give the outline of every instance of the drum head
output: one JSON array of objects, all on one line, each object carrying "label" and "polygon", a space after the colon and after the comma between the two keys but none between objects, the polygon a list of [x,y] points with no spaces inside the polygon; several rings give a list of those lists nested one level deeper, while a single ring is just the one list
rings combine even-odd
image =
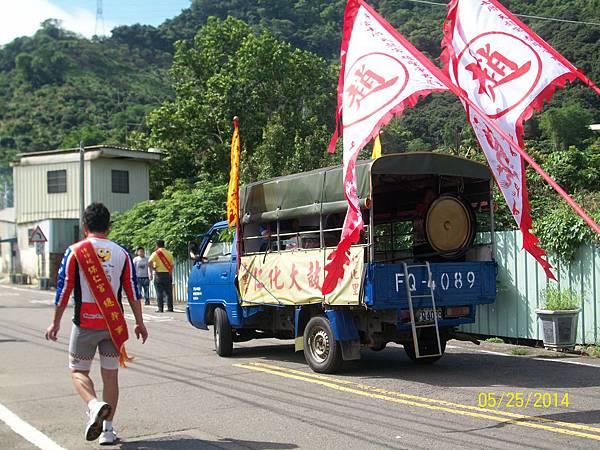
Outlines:
[{"label": "drum head", "polygon": [[428,209],[425,226],[427,239],[431,247],[436,251],[444,253],[444,256],[456,256],[463,249],[470,244],[474,235],[474,229],[473,216],[467,206],[458,198],[451,196],[442,196],[435,200]]}]

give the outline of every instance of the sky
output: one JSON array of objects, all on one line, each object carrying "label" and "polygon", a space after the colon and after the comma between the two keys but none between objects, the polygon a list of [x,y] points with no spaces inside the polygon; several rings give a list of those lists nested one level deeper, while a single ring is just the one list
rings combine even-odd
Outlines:
[{"label": "sky", "polygon": [[[40,23],[49,18],[61,20],[63,28],[79,33],[89,38],[95,34],[97,0],[0,0],[0,45],[5,44],[20,36],[31,36],[39,27]],[[190,5],[191,0],[102,0],[104,23],[104,34],[109,35],[111,29],[117,26],[138,23],[153,25],[158,25],[166,19],[174,17]],[[102,34],[100,29],[98,34]]]}]

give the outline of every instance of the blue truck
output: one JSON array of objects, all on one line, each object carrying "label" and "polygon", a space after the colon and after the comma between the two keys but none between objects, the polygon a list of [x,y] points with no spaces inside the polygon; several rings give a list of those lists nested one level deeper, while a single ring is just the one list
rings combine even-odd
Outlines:
[{"label": "blue truck", "polygon": [[484,164],[447,154],[416,152],[385,155],[375,160],[359,161],[356,168],[359,198],[366,226],[358,243],[351,247],[344,277],[331,294],[321,295],[325,263],[339,240],[346,207],[342,185],[342,168],[338,166],[276,178],[247,185],[240,190],[240,227],[231,230],[225,222],[215,223],[199,242],[190,243],[190,255],[194,263],[189,277],[187,316],[193,326],[205,330],[212,324],[216,353],[224,357],[231,355],[234,343],[261,338],[293,339],[296,351],[303,351],[308,364],[315,372],[332,373],[340,369],[344,360],[358,359],[363,348],[380,351],[390,342],[401,344],[410,358],[417,363],[432,363],[442,356],[449,339],[477,341],[457,329],[460,324],[474,323],[477,304],[493,303],[496,296],[496,265],[493,259],[494,218],[491,193],[492,177]]}]

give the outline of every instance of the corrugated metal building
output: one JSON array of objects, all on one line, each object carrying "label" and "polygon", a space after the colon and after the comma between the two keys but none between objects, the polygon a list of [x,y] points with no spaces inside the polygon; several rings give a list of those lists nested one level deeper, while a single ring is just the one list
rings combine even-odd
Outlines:
[{"label": "corrugated metal building", "polygon": [[[77,240],[80,196],[79,148],[22,154],[13,167],[15,215],[19,253],[22,272],[33,277],[50,278],[51,282],[55,281],[58,264],[66,247]],[[159,162],[162,155],[157,153],[103,146],[85,147],[84,156],[84,201],[86,205],[96,201],[104,203],[111,212],[122,212],[149,198],[149,168],[151,164]],[[46,244],[35,246],[29,242],[30,235],[38,225],[47,239]]]}]

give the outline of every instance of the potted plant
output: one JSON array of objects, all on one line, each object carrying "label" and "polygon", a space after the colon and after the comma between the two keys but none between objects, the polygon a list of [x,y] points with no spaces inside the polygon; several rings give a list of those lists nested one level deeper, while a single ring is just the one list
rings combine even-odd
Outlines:
[{"label": "potted plant", "polygon": [[574,350],[577,331],[578,316],[580,311],[581,298],[570,289],[566,289],[562,290],[555,287],[549,287],[542,291],[542,296],[545,301],[543,309],[535,310],[541,322],[543,339],[545,348],[558,351]]}]

